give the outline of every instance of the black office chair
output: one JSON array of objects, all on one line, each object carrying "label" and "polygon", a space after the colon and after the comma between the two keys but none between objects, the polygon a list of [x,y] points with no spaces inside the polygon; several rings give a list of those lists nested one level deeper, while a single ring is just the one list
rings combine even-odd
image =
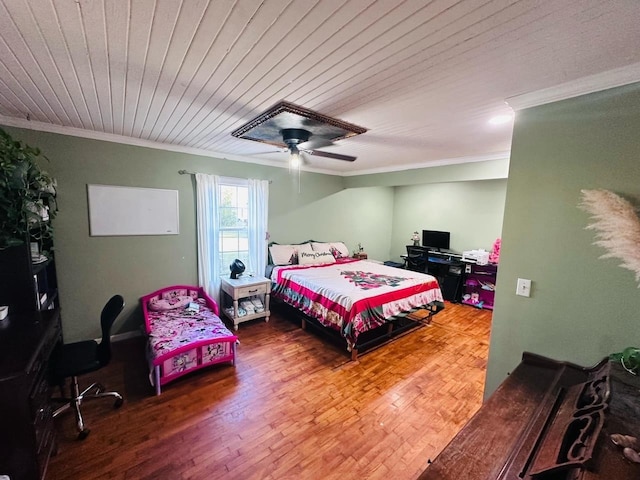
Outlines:
[{"label": "black office chair", "polygon": [[426,249],[422,247],[410,245],[406,245],[407,254],[406,261],[407,265],[407,269],[424,273],[426,271],[427,255]]},{"label": "black office chair", "polygon": [[[53,417],[56,417],[68,409],[74,409],[79,434],[77,438],[81,440],[89,436],[90,430],[85,427],[80,407],[83,401],[91,398],[114,397],[115,401],[114,408],[119,408],[123,402],[123,398],[118,392],[106,392],[103,386],[99,383],[93,383],[81,392],[79,391],[78,376],[99,370],[111,361],[111,351],[110,332],[113,324],[125,305],[122,295],[115,295],[106,304],[101,313],[101,320],[102,338],[100,343],[93,340],[82,341],[59,346],[54,355],[52,373],[53,381],[60,386],[61,397],[51,400],[67,402],[62,406],[53,412]],[[71,397],[65,399],[63,389],[67,378],[71,378]]]}]

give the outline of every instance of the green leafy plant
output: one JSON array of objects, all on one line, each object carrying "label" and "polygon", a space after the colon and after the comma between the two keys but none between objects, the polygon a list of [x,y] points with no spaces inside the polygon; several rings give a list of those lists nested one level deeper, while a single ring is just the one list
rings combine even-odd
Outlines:
[{"label": "green leafy plant", "polygon": [[49,220],[55,217],[57,211],[56,198],[56,181],[40,167],[40,162],[49,160],[37,148],[29,146],[20,141],[16,141],[4,130],[0,129],[0,249],[22,244],[30,237],[45,237],[51,235],[51,226]]}]

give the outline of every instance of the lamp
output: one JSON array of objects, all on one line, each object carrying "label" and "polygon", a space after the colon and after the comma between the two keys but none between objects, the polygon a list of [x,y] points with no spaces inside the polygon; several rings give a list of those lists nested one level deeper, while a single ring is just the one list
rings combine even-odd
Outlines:
[{"label": "lamp", "polygon": [[231,279],[237,279],[239,275],[240,275],[245,271],[245,267],[244,263],[240,260],[239,259],[235,259],[230,266],[231,275],[230,276]]}]

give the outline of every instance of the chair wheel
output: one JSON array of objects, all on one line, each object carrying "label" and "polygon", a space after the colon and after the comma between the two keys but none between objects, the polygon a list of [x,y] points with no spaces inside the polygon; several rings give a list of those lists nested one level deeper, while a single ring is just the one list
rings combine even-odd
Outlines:
[{"label": "chair wheel", "polygon": [[84,429],[78,434],[77,439],[79,440],[83,440],[87,438],[87,437],[90,433],[90,429]]},{"label": "chair wheel", "polygon": [[114,404],[114,409],[117,409],[121,407],[123,403],[123,398],[117,398]]}]

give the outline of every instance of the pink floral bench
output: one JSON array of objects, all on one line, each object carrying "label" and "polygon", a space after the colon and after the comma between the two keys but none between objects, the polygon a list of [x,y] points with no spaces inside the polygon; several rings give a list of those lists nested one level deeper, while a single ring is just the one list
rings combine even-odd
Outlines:
[{"label": "pink floral bench", "polygon": [[144,296],[140,299],[145,321],[145,327],[148,338],[147,354],[150,368],[150,381],[155,387],[157,396],[161,393],[161,386],[186,374],[205,367],[226,362],[235,365],[235,360],[237,337],[230,332],[219,317],[218,305],[201,287],[179,285],[164,288]]}]

